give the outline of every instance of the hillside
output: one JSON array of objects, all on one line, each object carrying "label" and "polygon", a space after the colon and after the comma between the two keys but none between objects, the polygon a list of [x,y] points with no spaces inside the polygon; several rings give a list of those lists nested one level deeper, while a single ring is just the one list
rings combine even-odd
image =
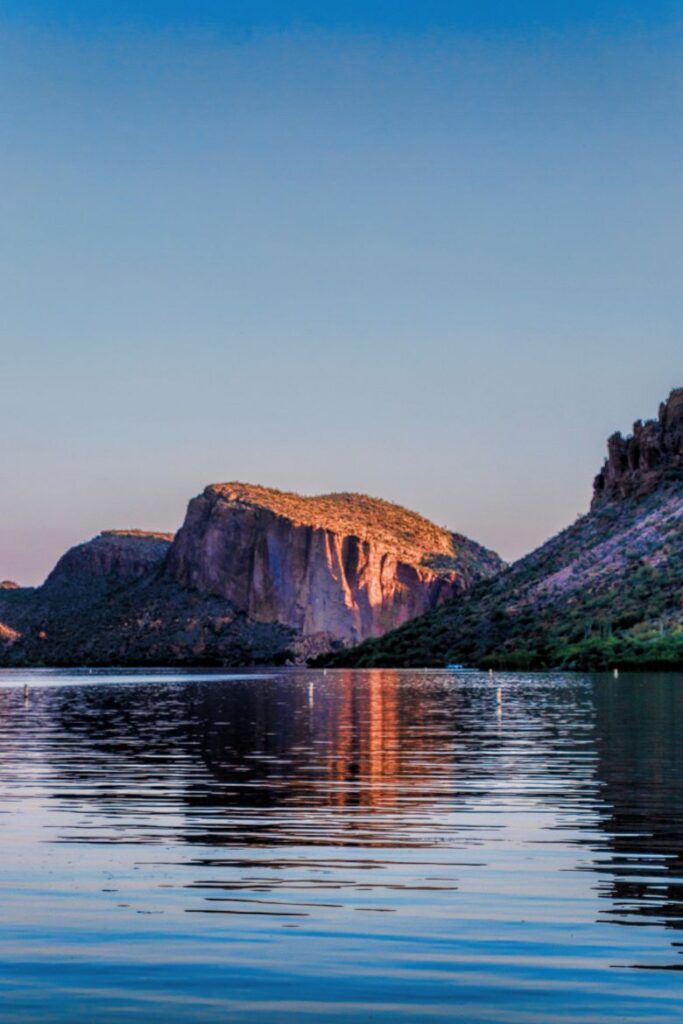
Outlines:
[{"label": "hillside", "polygon": [[669,666],[683,664],[683,389],[677,389],[662,406],[656,420],[635,423],[632,437],[612,436],[608,443],[608,459],[596,478],[591,512],[495,578],[477,583],[459,603],[449,602],[381,638],[320,659],[321,664],[351,666],[436,666],[452,662],[509,668]]}]

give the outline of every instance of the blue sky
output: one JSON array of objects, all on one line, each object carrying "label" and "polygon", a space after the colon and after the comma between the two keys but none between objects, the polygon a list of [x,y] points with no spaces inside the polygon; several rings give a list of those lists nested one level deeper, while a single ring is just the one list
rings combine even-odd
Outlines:
[{"label": "blue sky", "polygon": [[419,4],[4,3],[0,9],[0,404],[7,441],[0,543],[0,577],[38,582],[64,548],[112,525],[172,529],[181,522],[186,501],[209,481],[241,479],[312,493],[344,488],[394,498],[515,558],[584,511],[609,432],[655,413],[658,401],[683,380],[681,353],[681,18],[674,4]]},{"label": "blue sky", "polygon": [[5,19],[90,30],[114,26],[145,26],[153,29],[207,27],[228,33],[253,31],[321,28],[334,31],[367,31],[384,35],[394,32],[416,33],[431,29],[482,32],[526,32],[541,29],[573,30],[578,27],[603,27],[614,33],[635,26],[642,27],[680,22],[682,5],[671,0],[612,0],[600,3],[594,0],[420,0],[297,0],[190,0],[78,0],[71,2],[23,0],[4,0],[2,9]]}]

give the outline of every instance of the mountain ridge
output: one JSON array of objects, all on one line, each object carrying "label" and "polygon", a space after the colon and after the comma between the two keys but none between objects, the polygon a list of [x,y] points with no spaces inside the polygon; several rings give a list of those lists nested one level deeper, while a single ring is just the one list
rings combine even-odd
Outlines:
[{"label": "mountain ridge", "polygon": [[480,576],[497,572],[503,564],[495,553],[404,508],[379,499],[345,493],[307,497],[247,483],[212,484],[190,501],[183,525],[176,534],[134,530],[108,530],[64,553],[41,587],[0,591],[0,663],[204,663],[227,664],[300,659],[333,646],[376,635],[467,589]]}]

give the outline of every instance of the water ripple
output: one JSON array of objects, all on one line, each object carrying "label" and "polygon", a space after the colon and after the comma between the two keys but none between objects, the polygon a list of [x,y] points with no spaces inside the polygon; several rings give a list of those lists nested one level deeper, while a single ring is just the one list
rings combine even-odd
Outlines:
[{"label": "water ripple", "polygon": [[462,676],[441,672],[71,672],[0,672],[0,825],[2,832],[0,951],[0,1021],[144,1020],[163,1012],[168,1021],[404,1020],[529,1021],[679,1021],[683,1005],[676,975],[683,964],[683,762],[683,678],[672,676]]}]

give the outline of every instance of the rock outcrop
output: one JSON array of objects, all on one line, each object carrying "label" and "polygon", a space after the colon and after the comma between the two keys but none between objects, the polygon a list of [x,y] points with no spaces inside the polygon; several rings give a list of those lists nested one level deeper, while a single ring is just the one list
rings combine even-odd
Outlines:
[{"label": "rock outcrop", "polygon": [[683,388],[672,391],[668,399],[660,405],[658,418],[650,421],[637,421],[633,427],[633,434],[625,438],[619,433],[613,434],[608,441],[608,455],[603,467],[594,482],[593,508],[605,502],[643,496],[653,492],[663,480],[683,479]]},{"label": "rock outcrop", "polygon": [[435,526],[423,517],[387,502],[353,494],[332,494],[319,497],[303,497],[260,487],[234,483],[210,486],[190,503],[185,521],[170,550],[165,571],[177,584],[203,594],[221,596],[256,622],[274,621],[290,627],[306,638],[323,634],[344,642],[356,642],[370,636],[378,636],[467,589],[476,579],[498,572],[503,565],[497,555],[465,538]]}]

